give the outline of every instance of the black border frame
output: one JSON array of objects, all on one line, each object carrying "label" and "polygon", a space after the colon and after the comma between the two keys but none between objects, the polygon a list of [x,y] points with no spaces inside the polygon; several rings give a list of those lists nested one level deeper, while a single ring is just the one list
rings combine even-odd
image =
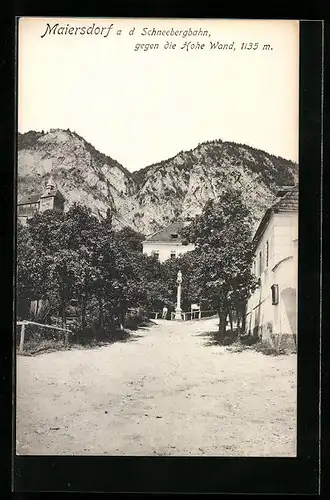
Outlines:
[{"label": "black border frame", "polygon": [[[322,49],[324,24],[320,21],[300,21],[300,142],[299,151],[300,162],[299,261],[299,296],[298,409],[298,458],[232,458],[194,457],[188,458],[166,457],[59,457],[15,456],[13,466],[12,487],[15,492],[83,491],[88,492],[158,492],[227,493],[320,494],[319,460],[320,456],[319,425],[320,353],[320,276],[321,156],[321,126],[322,120],[321,99],[323,54]],[[1,226],[6,242],[12,230],[14,201],[11,197],[14,169],[4,168],[5,176],[4,183],[7,195],[5,202],[11,216]],[[160,15],[159,8],[150,9],[135,16],[133,11],[129,17],[217,17],[213,15]],[[10,130],[5,129],[2,137],[11,147],[9,151],[9,166],[15,154],[15,139],[10,136]],[[11,284],[14,264],[12,241],[5,248],[5,256],[13,265],[9,271]],[[13,295],[7,294],[5,298],[8,311],[12,311]],[[7,92],[9,109],[14,100],[13,91]],[[14,66],[8,80],[13,85],[16,70]],[[115,10],[110,17],[120,17],[119,11]],[[12,421],[10,417],[10,423],[3,429],[8,432]],[[11,313],[10,332],[14,318]],[[11,342],[8,352],[13,353]],[[12,130],[16,130],[16,119]]]}]

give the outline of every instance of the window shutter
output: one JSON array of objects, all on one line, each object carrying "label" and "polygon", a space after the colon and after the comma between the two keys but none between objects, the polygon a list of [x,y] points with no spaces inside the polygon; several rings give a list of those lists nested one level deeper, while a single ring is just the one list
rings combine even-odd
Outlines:
[{"label": "window shutter", "polygon": [[278,284],[273,284],[271,287],[272,301],[272,305],[277,305],[279,300],[279,288]]}]

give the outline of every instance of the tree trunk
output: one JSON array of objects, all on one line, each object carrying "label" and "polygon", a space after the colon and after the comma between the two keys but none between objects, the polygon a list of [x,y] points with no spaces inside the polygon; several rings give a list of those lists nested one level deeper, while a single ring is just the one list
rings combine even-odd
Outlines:
[{"label": "tree trunk", "polygon": [[66,306],[64,294],[64,290],[61,290],[61,295],[60,299],[61,305],[61,322],[62,328],[66,328]]},{"label": "tree trunk", "polygon": [[239,327],[241,331],[243,327],[243,312],[239,311],[238,313],[239,315]]},{"label": "tree trunk", "polygon": [[100,296],[98,299],[99,316],[98,320],[99,324],[99,329],[102,330],[103,328],[103,306],[102,299]]},{"label": "tree trunk", "polygon": [[125,313],[122,311],[121,310],[119,314],[120,330],[123,330],[124,328]]},{"label": "tree trunk", "polygon": [[86,285],[85,284],[84,297],[83,295],[82,308],[82,330],[84,331],[86,327],[86,314],[87,304],[88,294]]},{"label": "tree trunk", "polygon": [[81,322],[81,329],[84,330],[86,325],[86,307],[84,297],[82,300],[82,305]]},{"label": "tree trunk", "polygon": [[226,312],[225,312],[222,310],[218,310],[219,321],[219,325],[218,334],[220,336],[225,335],[226,329]]},{"label": "tree trunk", "polygon": [[98,343],[99,339],[99,333],[98,333],[99,331],[97,327],[96,326],[94,321],[92,321],[92,325],[91,326],[93,333],[94,338]]},{"label": "tree trunk", "polygon": [[239,331],[241,324],[241,316],[239,311],[237,310],[235,310],[236,326],[236,327]]},{"label": "tree trunk", "polygon": [[241,312],[242,321],[242,325],[241,329],[243,334],[245,333],[246,323],[246,310],[245,306],[243,306]]},{"label": "tree trunk", "polygon": [[103,306],[103,302],[101,297],[98,297],[98,329],[99,335],[102,339],[103,338],[105,337],[104,326],[104,319]]},{"label": "tree trunk", "polygon": [[242,333],[241,327],[242,317],[240,310],[236,308],[235,310],[236,322],[236,327],[237,337],[239,340]]},{"label": "tree trunk", "polygon": [[232,312],[229,308],[228,313],[230,324],[231,331],[233,331],[233,321]]}]

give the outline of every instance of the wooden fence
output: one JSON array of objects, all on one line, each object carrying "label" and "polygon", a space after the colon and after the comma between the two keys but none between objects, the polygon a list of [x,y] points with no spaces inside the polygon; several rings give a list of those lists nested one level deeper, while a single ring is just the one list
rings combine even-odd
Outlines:
[{"label": "wooden fence", "polygon": [[[216,311],[214,310],[206,310],[204,311],[194,311],[184,312],[184,310],[181,314],[181,318],[183,321],[196,320],[206,319],[207,317],[211,317],[212,315],[216,315]],[[175,312],[171,312],[171,320],[175,320]]]},{"label": "wooden fence", "polygon": [[[184,310],[181,314],[181,318],[183,321],[194,320],[201,320],[202,318],[209,317],[213,314],[215,315],[217,311],[213,310],[207,310],[205,311],[194,311],[184,312]],[[148,314],[152,315],[152,319],[156,320],[161,318],[163,312],[159,311],[152,311]],[[175,317],[176,312],[171,312],[170,315],[170,319],[173,321]]]},{"label": "wooden fence", "polygon": [[73,333],[71,330],[65,329],[52,325],[47,325],[30,321],[24,321],[26,320],[22,321],[17,321],[16,325],[21,326],[20,336],[19,351],[23,352],[24,348],[25,334],[25,326],[29,324],[39,326],[50,329],[57,330],[65,332],[64,339],[66,345],[68,342],[68,337],[69,333]]}]

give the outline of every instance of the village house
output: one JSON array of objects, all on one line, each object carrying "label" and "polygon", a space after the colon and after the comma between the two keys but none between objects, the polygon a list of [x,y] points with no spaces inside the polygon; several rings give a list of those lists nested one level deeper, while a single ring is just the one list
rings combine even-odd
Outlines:
[{"label": "village house", "polygon": [[249,299],[247,304],[246,327],[248,333],[275,347],[279,341],[283,345],[295,347],[297,336],[297,308],[298,254],[298,184],[294,187],[284,188],[278,192],[279,199],[267,210],[258,227],[254,237],[254,248],[253,271],[258,279],[258,287]]},{"label": "village house", "polygon": [[193,244],[187,243],[181,238],[180,233],[185,224],[183,221],[178,221],[146,238],[143,242],[143,253],[150,255],[154,255],[158,258],[160,262],[175,258],[184,253],[194,250],[195,246]]},{"label": "village house", "polygon": [[34,194],[27,196],[23,197],[17,204],[17,214],[18,218],[21,222],[25,223],[27,219],[31,218],[37,212],[43,212],[47,210],[53,210],[59,212],[63,212],[64,208],[65,198],[57,188],[54,180],[50,177],[46,185],[44,192],[40,194]]}]

